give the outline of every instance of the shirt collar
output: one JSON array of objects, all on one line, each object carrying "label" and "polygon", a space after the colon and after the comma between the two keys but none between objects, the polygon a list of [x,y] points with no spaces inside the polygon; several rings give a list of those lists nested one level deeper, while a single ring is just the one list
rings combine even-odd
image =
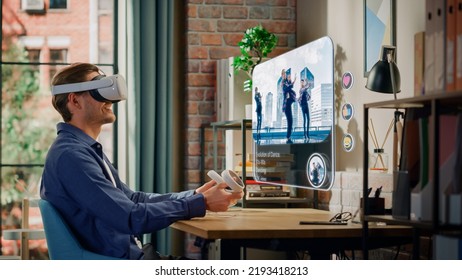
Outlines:
[{"label": "shirt collar", "polygon": [[67,132],[73,135],[83,142],[90,146],[92,146],[99,143],[80,129],[70,124],[61,122],[57,124],[57,132],[59,135],[62,131]]}]

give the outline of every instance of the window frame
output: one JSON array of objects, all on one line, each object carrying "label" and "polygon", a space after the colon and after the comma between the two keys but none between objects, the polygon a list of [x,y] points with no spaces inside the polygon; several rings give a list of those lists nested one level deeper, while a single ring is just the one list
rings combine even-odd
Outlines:
[{"label": "window frame", "polygon": [[[92,63],[99,67],[111,68],[113,73],[117,74],[119,69],[118,60],[118,45],[117,47],[119,23],[118,14],[118,0],[113,0],[112,19],[112,41],[111,43],[113,47],[112,59],[112,63]],[[2,75],[4,65],[29,65],[35,68],[39,68],[42,66],[47,65],[51,67],[66,66],[71,64],[73,62],[40,62],[40,58],[43,54],[43,49],[35,49],[39,51],[39,62],[33,62],[9,61],[3,61],[3,48],[0,52],[0,75]],[[30,163],[24,164],[4,162],[3,155],[3,148],[0,144],[0,187],[3,181],[2,171],[6,168],[43,168],[45,163]],[[115,167],[117,167],[118,153],[118,142],[117,138],[118,128],[117,130],[118,125],[117,121],[113,124],[112,133],[113,157],[113,163]],[[69,8],[70,1],[66,1],[66,8],[55,8],[48,7],[48,11],[56,12],[63,11],[69,11],[70,7]],[[4,119],[2,106],[0,106],[0,122]],[[69,49],[63,48],[66,49],[66,61],[69,61]],[[2,14],[0,14],[0,19],[3,19],[3,2],[0,1],[1,4]],[[114,114],[118,115],[117,103],[114,106]],[[0,188],[0,209],[3,209],[1,198],[2,193]],[[0,237],[2,230],[2,220],[0,220]],[[0,242],[0,255],[2,255],[2,242]],[[0,21],[0,25],[3,31],[3,21]],[[3,94],[0,98],[0,102],[3,104]],[[4,135],[0,134],[0,143]],[[0,86],[3,92],[3,83],[1,83]],[[21,11],[24,11],[21,1]],[[28,49],[26,45],[25,47],[26,51]],[[58,48],[49,48],[53,50]],[[2,44],[4,38],[2,36]],[[34,48],[30,48],[30,50],[34,50]],[[45,14],[42,16],[46,16],[46,12]]]}]

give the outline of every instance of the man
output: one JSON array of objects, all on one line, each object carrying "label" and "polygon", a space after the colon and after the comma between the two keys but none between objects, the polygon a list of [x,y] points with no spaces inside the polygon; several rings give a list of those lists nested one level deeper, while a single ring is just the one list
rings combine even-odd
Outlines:
[{"label": "man", "polygon": [[77,63],[62,69],[52,79],[52,104],[63,118],[64,122],[57,125],[58,135],[48,153],[42,177],[40,196],[56,207],[68,223],[82,245],[88,250],[104,255],[128,259],[162,259],[163,257],[148,246],[142,248],[135,237],[165,228],[177,220],[204,216],[206,211],[226,211],[231,204],[242,197],[242,193],[232,193],[225,191],[226,183],[215,185],[215,181],[210,181],[197,189],[178,193],[160,194],[134,192],[120,180],[117,172],[104,154],[102,146],[97,140],[103,125],[114,122],[116,118],[112,110],[112,103],[125,99],[125,82],[117,76],[103,77],[95,65],[84,63]]},{"label": "man", "polygon": [[262,120],[262,98],[261,94],[258,90],[258,87],[255,87],[255,94],[254,99],[256,103],[257,124],[257,138],[259,141],[260,137],[260,133]]}]

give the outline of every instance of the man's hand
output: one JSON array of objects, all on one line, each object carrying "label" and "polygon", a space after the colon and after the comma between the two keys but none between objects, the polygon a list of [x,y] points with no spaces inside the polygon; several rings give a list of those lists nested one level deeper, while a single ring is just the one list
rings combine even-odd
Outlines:
[{"label": "man's hand", "polygon": [[230,192],[226,191],[227,184],[225,183],[216,184],[213,180],[196,189],[196,193],[201,193],[204,195],[206,204],[206,209],[211,211],[218,212],[227,211],[229,207],[236,204],[237,200],[241,199],[243,195],[243,192]]}]

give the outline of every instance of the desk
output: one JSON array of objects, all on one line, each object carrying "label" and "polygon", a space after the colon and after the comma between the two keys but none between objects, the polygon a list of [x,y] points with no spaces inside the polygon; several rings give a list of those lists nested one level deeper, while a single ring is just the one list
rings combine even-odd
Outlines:
[{"label": "desk", "polygon": [[[346,225],[300,225],[299,222],[303,220],[318,221],[328,221],[335,213],[321,210],[304,208],[291,208],[287,209],[275,208],[268,209],[258,208],[231,208],[228,212],[214,213],[209,211],[205,217],[179,221],[171,225],[172,228],[200,237],[210,242],[208,258],[221,259],[245,259],[245,248],[254,248],[284,251],[297,251],[308,250],[311,258],[328,259],[330,254],[337,253],[341,250],[362,250],[362,225],[350,223]],[[368,248],[377,248],[412,243],[412,228],[405,226],[385,226],[369,225],[369,231]]]}]

